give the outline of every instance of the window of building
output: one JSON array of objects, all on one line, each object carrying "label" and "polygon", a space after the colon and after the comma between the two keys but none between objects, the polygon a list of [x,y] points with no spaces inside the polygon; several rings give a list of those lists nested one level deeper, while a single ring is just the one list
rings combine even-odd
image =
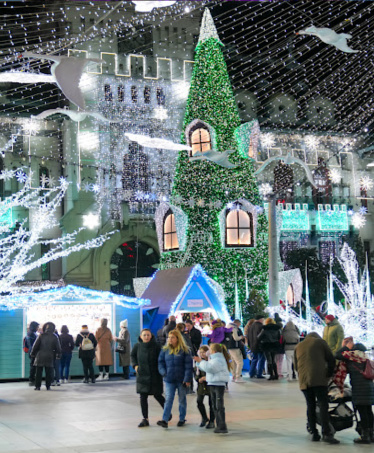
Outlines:
[{"label": "window of building", "polygon": [[142,147],[135,142],[130,142],[129,147],[129,152],[125,154],[123,162],[122,182],[123,190],[140,191],[145,193],[149,191],[149,159],[146,153],[144,152]]},{"label": "window of building", "polygon": [[212,149],[211,139],[210,132],[205,128],[200,127],[192,131],[191,135],[191,139],[192,155],[193,155],[198,152],[204,153]]},{"label": "window of building", "polygon": [[156,90],[157,104],[160,106],[164,106],[165,104],[165,96],[164,92],[162,88],[157,88]]},{"label": "window of building", "polygon": [[171,250],[175,250],[179,249],[179,245],[178,241],[174,214],[169,210],[166,215],[164,220],[163,239],[164,247],[164,251]]},{"label": "window of building", "polygon": [[117,90],[118,98],[118,102],[124,102],[125,96],[124,86],[123,85],[119,85]]},{"label": "window of building", "polygon": [[319,256],[321,261],[325,264],[329,264],[331,259],[334,260],[334,259],[336,255],[336,243],[333,241],[320,241],[319,244]]},{"label": "window of building", "polygon": [[138,91],[136,86],[132,86],[131,89],[131,98],[133,103],[137,103],[138,99]]},{"label": "window of building", "polygon": [[111,101],[113,100],[113,96],[112,92],[111,87],[109,84],[105,84],[107,85],[104,85],[104,97],[105,101]]},{"label": "window of building", "polygon": [[289,203],[293,201],[294,176],[291,166],[286,164],[281,160],[274,169],[274,191],[277,195],[277,203]]},{"label": "window of building", "polygon": [[318,166],[314,173],[314,180],[316,188],[313,187],[313,200],[315,205],[322,204],[330,204],[331,202],[332,188],[331,184],[330,173],[327,167],[326,163],[323,158],[319,157],[318,160]]},{"label": "window of building", "polygon": [[146,86],[144,89],[144,100],[145,104],[150,104],[151,102],[151,88]]},{"label": "window of building", "polygon": [[226,216],[226,246],[231,247],[246,247],[253,246],[253,223],[252,216],[249,212],[243,211],[238,205],[238,209],[228,210]]},{"label": "window of building", "polygon": [[80,27],[81,31],[85,31],[86,29],[86,18],[82,16],[80,18]]}]

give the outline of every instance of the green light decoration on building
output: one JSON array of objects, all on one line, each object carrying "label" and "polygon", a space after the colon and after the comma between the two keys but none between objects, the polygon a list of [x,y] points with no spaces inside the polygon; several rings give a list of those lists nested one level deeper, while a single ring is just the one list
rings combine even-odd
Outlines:
[{"label": "green light decoration on building", "polygon": [[0,226],[6,226],[13,227],[14,222],[13,219],[13,215],[12,208],[10,208],[4,212],[0,217]]},{"label": "green light decoration on building", "polygon": [[347,209],[346,205],[334,205],[332,210],[330,205],[318,205],[318,229],[321,231],[331,232],[340,231],[347,231],[349,230]]},{"label": "green light decoration on building", "polygon": [[202,28],[196,51],[195,61],[185,115],[181,143],[193,145],[191,123],[199,124],[198,119],[207,131],[213,129],[215,137],[209,145],[214,152],[234,151],[229,154],[229,160],[236,168],[225,168],[210,160],[204,159],[190,162],[188,153],[184,151],[179,153],[171,201],[188,215],[188,229],[186,246],[184,250],[164,252],[161,258],[161,268],[192,266],[200,263],[207,274],[224,287],[228,308],[233,313],[235,289],[235,273],[237,277],[239,300],[243,305],[244,318],[246,314],[245,295],[246,297],[245,279],[247,275],[250,290],[255,289],[267,300],[266,283],[268,279],[268,263],[267,220],[264,213],[252,217],[252,232],[257,226],[256,245],[252,237],[250,246],[240,245],[222,246],[220,214],[227,205],[226,216],[231,210],[237,212],[241,206],[238,200],[245,200],[255,206],[260,206],[261,202],[255,178],[252,160],[241,156],[235,136],[235,131],[241,123],[222,50],[222,44],[219,40],[209,9],[205,9]]},{"label": "green light decoration on building", "polygon": [[[309,232],[311,228],[310,225],[310,215],[307,204],[302,205],[302,210],[300,204],[295,204],[294,210],[291,204],[287,204],[286,209],[282,209],[282,224],[281,231],[292,231]],[[268,215],[268,203],[264,203],[266,215]]]}]

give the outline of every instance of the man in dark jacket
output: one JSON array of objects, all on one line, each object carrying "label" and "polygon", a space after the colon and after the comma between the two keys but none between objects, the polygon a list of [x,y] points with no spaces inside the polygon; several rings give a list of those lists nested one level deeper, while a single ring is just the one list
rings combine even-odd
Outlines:
[{"label": "man in dark jacket", "polygon": [[250,369],[250,377],[253,378],[256,376],[260,379],[264,378],[263,373],[265,362],[265,358],[264,354],[260,349],[258,340],[258,336],[263,326],[264,319],[263,315],[257,315],[255,319],[257,320],[252,324],[248,330],[247,338],[248,342],[248,346],[252,353],[252,359]]},{"label": "man in dark jacket", "polygon": [[304,340],[295,347],[295,369],[299,374],[299,382],[300,388],[304,394],[307,405],[307,415],[309,431],[312,433],[312,441],[318,441],[321,439],[316,426],[316,402],[319,406],[322,429],[323,441],[330,444],[336,444],[340,442],[334,437],[329,424],[328,403],[328,383],[329,379],[333,374],[335,366],[335,359],[328,345],[315,331],[306,336]]},{"label": "man in dark jacket", "polygon": [[176,317],[172,315],[172,316],[169,317],[169,323],[163,328],[164,344],[166,344],[169,333],[171,331],[175,329],[176,329]]},{"label": "man in dark jacket", "polygon": [[32,321],[29,326],[25,339],[25,346],[28,348],[29,352],[28,351],[30,362],[29,385],[30,386],[34,386],[35,384],[36,367],[34,366],[35,357],[31,357],[31,352],[38,335],[37,332],[39,327],[39,323]]},{"label": "man in dark jacket", "polygon": [[201,344],[202,340],[202,335],[200,330],[194,327],[194,325],[192,321],[191,320],[187,320],[185,324],[186,324],[187,334],[191,340],[191,341],[193,348],[193,356],[196,356]]}]

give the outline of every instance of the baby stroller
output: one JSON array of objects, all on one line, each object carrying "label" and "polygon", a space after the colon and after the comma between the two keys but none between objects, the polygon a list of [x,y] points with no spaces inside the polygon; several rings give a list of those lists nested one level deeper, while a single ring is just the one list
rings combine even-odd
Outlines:
[{"label": "baby stroller", "polygon": [[[350,387],[345,387],[343,397],[337,386],[332,381],[329,386],[329,405],[330,429],[332,434],[353,427],[355,420],[356,422],[356,430],[360,435],[360,427],[358,422],[355,407],[351,408],[347,403],[352,401],[352,393]],[[320,409],[317,403],[316,413],[317,419],[317,423],[321,426]],[[309,428],[307,425],[307,430],[311,433]]]}]

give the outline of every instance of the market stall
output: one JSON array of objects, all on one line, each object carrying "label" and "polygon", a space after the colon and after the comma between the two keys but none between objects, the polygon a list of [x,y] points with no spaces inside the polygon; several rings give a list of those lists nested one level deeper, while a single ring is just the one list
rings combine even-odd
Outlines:
[{"label": "market stall", "polygon": [[[91,332],[95,332],[99,325],[102,318],[108,318],[108,326],[116,337],[119,333],[119,324],[122,320],[127,319],[132,342],[136,342],[142,327],[142,311],[144,306],[149,305],[150,301],[143,298],[134,298],[101,291],[70,285],[65,287],[39,292],[29,296],[2,298],[0,314],[0,332],[2,332],[2,340],[0,344],[0,379],[13,379],[27,377],[29,372],[29,364],[28,355],[23,352],[22,347],[23,338],[31,321],[36,321],[41,325],[48,321],[55,323],[59,332],[62,325],[67,325],[74,339],[79,332],[83,324],[87,324]],[[71,375],[82,375],[82,366],[78,356],[78,351],[74,349],[71,367]],[[114,353],[114,372],[122,372],[117,364],[118,360],[117,354]]]},{"label": "market stall", "polygon": [[198,321],[202,328],[212,320],[218,318],[229,321],[230,317],[224,302],[225,298],[223,290],[215,281],[208,277],[200,265],[196,265],[192,267],[176,268],[157,271],[149,284],[142,297],[151,300],[150,309],[157,309],[157,315],[153,317],[150,327],[154,334],[161,327],[166,317],[174,314],[179,322],[188,318]]}]

